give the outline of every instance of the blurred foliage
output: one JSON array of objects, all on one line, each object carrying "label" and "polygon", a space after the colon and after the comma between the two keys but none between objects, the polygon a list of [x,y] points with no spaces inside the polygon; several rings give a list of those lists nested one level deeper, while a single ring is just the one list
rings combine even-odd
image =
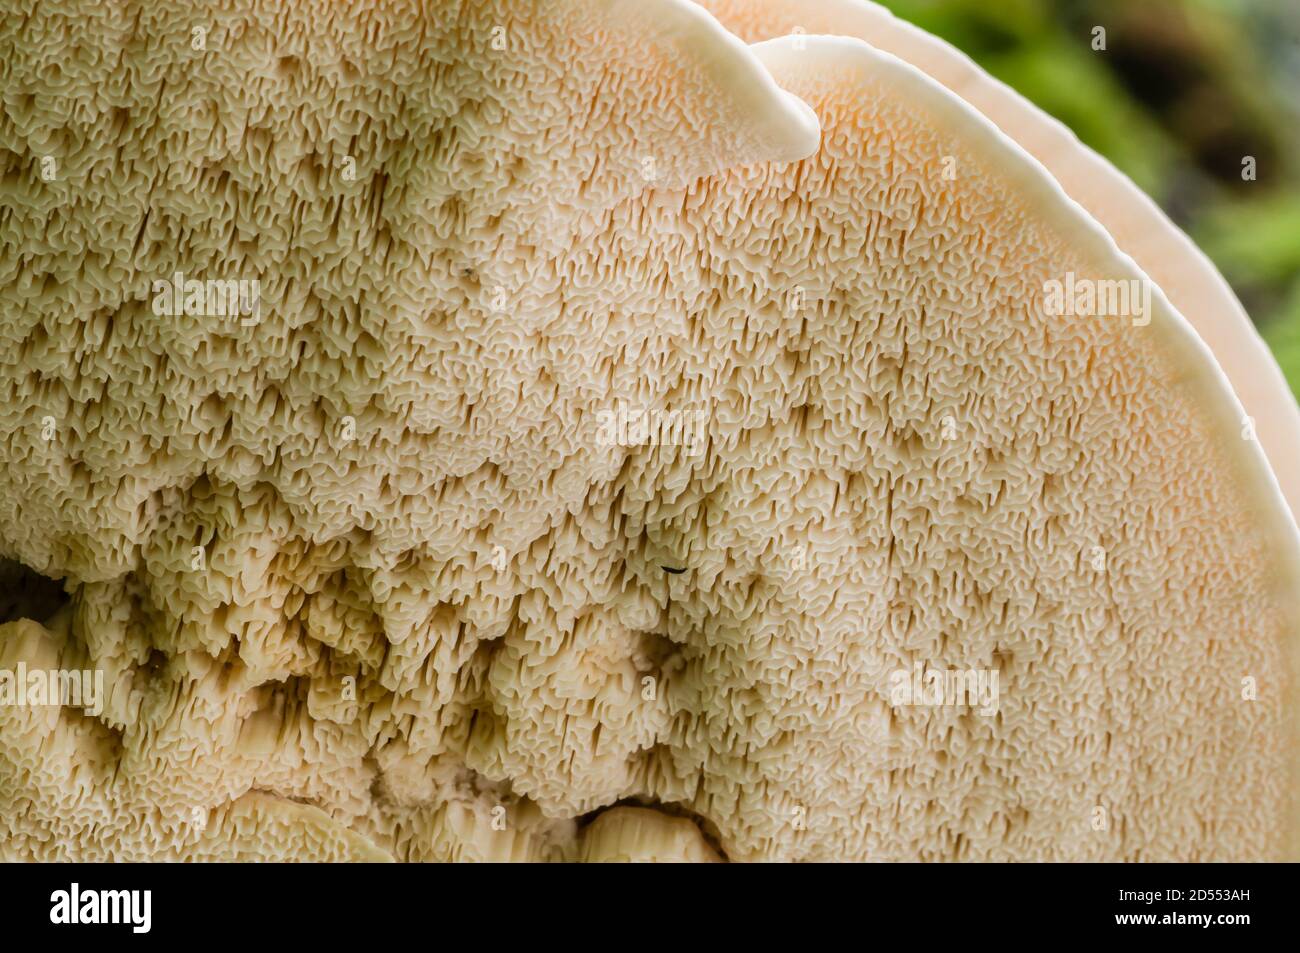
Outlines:
[{"label": "blurred foliage", "polygon": [[[1300,393],[1300,0],[879,0],[896,14],[951,42],[987,70],[1072,128],[1082,141],[1111,160],[1164,208],[1215,261],[1273,349],[1295,393]],[[1093,50],[1094,28],[1105,27],[1105,50]],[[1254,158],[1255,178],[1243,177],[1244,158]]]}]

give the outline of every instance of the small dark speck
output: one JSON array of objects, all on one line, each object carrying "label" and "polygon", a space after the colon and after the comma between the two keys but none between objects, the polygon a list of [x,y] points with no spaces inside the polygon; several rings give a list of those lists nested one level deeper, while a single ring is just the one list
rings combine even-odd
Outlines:
[{"label": "small dark speck", "polygon": [[685,567],[680,568],[665,566],[660,566],[664,571],[673,574],[680,574],[686,571]]}]

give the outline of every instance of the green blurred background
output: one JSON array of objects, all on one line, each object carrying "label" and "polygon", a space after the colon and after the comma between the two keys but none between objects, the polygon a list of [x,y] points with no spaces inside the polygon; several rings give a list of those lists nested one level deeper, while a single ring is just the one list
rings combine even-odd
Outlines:
[{"label": "green blurred background", "polygon": [[[1300,0],[878,0],[898,15],[955,44],[995,76],[1071,127],[1085,143],[1104,155],[1154,198],[1218,265],[1273,350],[1295,393],[1300,394]],[[1106,28],[1106,51],[1092,50],[1093,28]],[[1255,180],[1243,180],[1243,157],[1255,157]]]}]

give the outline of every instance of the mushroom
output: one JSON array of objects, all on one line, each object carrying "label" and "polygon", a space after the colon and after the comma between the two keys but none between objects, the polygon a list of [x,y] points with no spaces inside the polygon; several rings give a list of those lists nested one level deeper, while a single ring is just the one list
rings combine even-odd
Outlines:
[{"label": "mushroom", "polygon": [[[1041,165],[965,102],[915,68],[854,38],[798,37],[746,46],[682,0],[474,4],[451,24],[388,9],[297,6],[210,25],[221,58],[184,60],[193,13],[160,9],[132,48],[169,87],[165,110],[143,79],[131,102],[66,146],[39,96],[30,114],[0,113],[0,140],[16,154],[59,140],[68,177],[37,185],[5,234],[0,314],[0,403],[12,432],[0,447],[0,556],[62,579],[71,599],[48,618],[0,625],[3,663],[104,673],[98,715],[45,704],[0,710],[0,838],[7,858],[600,859],[1238,859],[1293,856],[1297,531],[1259,447],[1239,435],[1242,409],[1210,352],[1165,297]],[[1052,314],[1069,291],[1134,281],[1129,314]],[[250,322],[204,313],[209,281],[260,280]],[[52,38],[49,47],[0,49],[9,81],[37,87],[44,58],[80,64]],[[91,117],[118,76],[103,65],[66,83]]]},{"label": "mushroom", "polygon": [[978,67],[961,50],[899,18],[871,0],[699,0],[728,28],[751,43],[797,33],[854,36],[919,68],[982,113],[1050,172],[1068,196],[1083,206],[1166,295],[1210,349],[1245,410],[1244,426],[1260,441],[1294,517],[1300,514],[1300,408],[1273,356],[1225,280],[1211,262],[1144,192],[1120,171],[1080,141],[1069,128]]},{"label": "mushroom", "polygon": [[0,557],[67,586],[70,602],[48,619],[39,598],[11,595],[0,602],[42,614],[0,626],[9,662],[102,675],[101,711],[20,706],[0,710],[0,841],[10,858],[228,858],[252,856],[245,832],[280,831],[263,855],[424,859],[564,857],[577,850],[575,819],[640,791],[672,712],[651,685],[680,662],[656,627],[663,576],[630,578],[640,550],[611,483],[634,451],[595,440],[595,419],[610,397],[642,398],[636,354],[663,347],[670,333],[650,321],[665,263],[610,279],[619,251],[640,241],[630,200],[653,189],[681,189],[728,166],[802,159],[819,144],[813,112],[777,86],[745,44],[684,0],[558,2],[478,3],[450,18],[403,6],[297,3],[271,14],[243,2],[225,9],[73,7],[98,29],[70,31],[45,7],[0,40],[5,88],[28,91],[0,119],[11,180],[0,257]]},{"label": "mushroom", "polygon": [[577,858],[585,862],[716,862],[719,858],[692,822],[684,818],[668,816],[660,812],[638,807],[615,807],[600,814],[584,832]]}]

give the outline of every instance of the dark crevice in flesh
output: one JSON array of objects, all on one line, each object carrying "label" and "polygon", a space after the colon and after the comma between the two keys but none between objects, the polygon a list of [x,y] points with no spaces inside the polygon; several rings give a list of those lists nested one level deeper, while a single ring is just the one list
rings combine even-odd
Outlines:
[{"label": "dark crevice in flesh", "polygon": [[69,600],[61,581],[44,576],[15,561],[0,558],[0,625],[21,619],[30,619],[43,624],[49,621]]}]

